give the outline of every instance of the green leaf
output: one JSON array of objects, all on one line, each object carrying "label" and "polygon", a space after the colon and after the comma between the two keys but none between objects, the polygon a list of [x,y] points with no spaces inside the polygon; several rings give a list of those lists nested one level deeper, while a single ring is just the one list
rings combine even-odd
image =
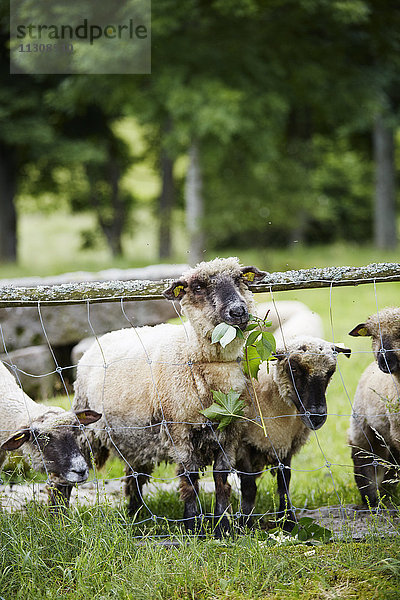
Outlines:
[{"label": "green leaf", "polygon": [[246,332],[252,331],[253,330],[257,327],[257,323],[249,323],[246,328]]},{"label": "green leaf", "polygon": [[276,342],[274,337],[272,333],[264,331],[263,333],[262,331],[262,342],[265,347],[271,351],[271,353],[276,351]]},{"label": "green leaf", "polygon": [[233,421],[238,418],[243,417],[244,413],[245,402],[240,399],[240,393],[235,392],[234,390],[230,390],[227,394],[219,391],[212,391],[214,400],[213,404],[209,407],[199,412],[212,421],[219,421],[218,429],[223,429]]},{"label": "green leaf", "polygon": [[309,539],[309,535],[308,531],[304,528],[301,528],[298,533],[298,536],[297,536],[300,541],[306,541]]},{"label": "green leaf", "polygon": [[259,330],[255,330],[257,331],[252,331],[249,335],[246,341],[246,346],[248,346],[253,345],[261,333]]},{"label": "green leaf", "polygon": [[314,519],[311,517],[301,517],[298,521],[298,525],[302,526],[300,527],[305,527],[311,525],[315,523]]},{"label": "green leaf", "polygon": [[236,338],[237,332],[236,328],[232,326],[227,326],[229,327],[225,334],[224,335],[219,341],[222,347],[224,348]]},{"label": "green leaf", "polygon": [[214,329],[212,333],[212,337],[211,338],[212,344],[219,342],[221,340],[228,330],[230,326],[226,323],[219,323]]},{"label": "green leaf", "polygon": [[262,339],[261,339],[256,343],[255,347],[258,354],[261,360],[262,361],[266,361],[270,358],[271,354],[271,350],[265,346]]},{"label": "green leaf", "polygon": [[230,343],[237,337],[244,338],[243,334],[240,329],[223,322],[217,325],[214,329],[212,333],[211,340],[212,344],[219,342],[224,349],[229,343]]},{"label": "green leaf", "polygon": [[327,542],[332,538],[332,532],[328,529],[321,526],[317,523],[310,517],[302,517],[298,522],[293,529],[291,533],[293,537],[298,537],[299,541],[308,541],[312,543]]},{"label": "green leaf", "polygon": [[244,339],[244,335],[242,331],[239,327],[235,327],[236,331],[236,337],[238,337],[240,339]]},{"label": "green leaf", "polygon": [[[244,369],[245,373],[256,379],[258,375],[258,371],[261,363],[261,359],[255,347],[253,346],[246,346],[245,350],[245,354]],[[247,361],[246,359],[247,356]]]}]

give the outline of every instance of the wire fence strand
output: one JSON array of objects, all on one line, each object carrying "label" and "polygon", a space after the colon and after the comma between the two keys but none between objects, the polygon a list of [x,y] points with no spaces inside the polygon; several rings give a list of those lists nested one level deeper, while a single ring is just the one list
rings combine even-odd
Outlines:
[{"label": "wire fence strand", "polygon": [[[171,351],[171,360],[155,358],[148,349],[144,333],[127,314],[125,308],[126,302],[148,299],[160,301],[163,289],[172,284],[170,280],[156,282],[122,282],[75,284],[29,288],[0,288],[0,307],[36,306],[43,335],[56,367],[51,373],[31,374],[15,365],[8,350],[6,334],[0,321],[0,338],[6,358],[5,363],[13,373],[22,392],[20,374],[38,378],[57,373],[70,410],[74,407],[69,386],[64,377],[64,369],[76,369],[78,365],[73,363],[67,367],[60,365],[46,330],[46,324],[42,314],[41,306],[86,303],[87,323],[99,352],[100,363],[85,363],[86,369],[102,369],[102,382],[100,387],[102,422],[80,430],[91,457],[95,456],[94,436],[100,436],[126,467],[125,477],[107,477],[107,481],[126,482],[133,481],[144,512],[134,521],[137,525],[152,522],[185,523],[186,517],[175,518],[165,510],[161,515],[154,512],[150,491],[157,496],[165,492],[176,496],[182,477],[186,477],[192,488],[201,516],[211,516],[210,500],[204,501],[204,485],[197,486],[197,473],[191,471],[186,456],[179,460],[182,453],[181,440],[174,437],[178,427],[182,426],[190,435],[207,436],[215,454],[221,454],[226,467],[222,473],[229,474],[234,491],[232,503],[237,505],[230,518],[238,520],[244,516],[239,480],[241,475],[260,477],[279,468],[284,472],[286,468],[270,438],[272,463],[254,471],[239,471],[232,460],[214,423],[202,417],[200,411],[206,408],[205,397],[199,386],[195,360],[178,361]],[[268,293],[278,318],[278,328],[287,352],[287,343],[284,322],[279,313],[279,302],[274,295],[278,291],[329,288],[328,310],[331,342],[336,345],[334,298],[336,287],[372,284],[376,311],[379,320],[380,305],[378,289],[380,282],[400,282],[400,265],[395,262],[358,268],[345,267],[296,271],[268,274],[264,281],[250,286],[254,293]],[[148,403],[154,402],[154,419],[147,423],[127,424],[110,417],[108,376],[120,366],[124,369],[147,374],[152,390]],[[289,468],[293,474],[309,474],[310,478],[323,471],[330,483],[331,497],[344,513],[346,508],[342,498],[343,486],[354,486],[351,459],[346,463],[332,460],[336,441],[332,440],[328,446],[322,430],[313,429],[311,437],[320,462],[314,457],[308,468],[299,460]],[[90,312],[91,306],[97,302],[119,301],[122,314],[139,348],[135,359],[128,355],[109,359],[102,337],[93,325]],[[167,369],[170,374],[172,394],[175,377],[182,377],[190,383],[199,409],[199,420],[189,419],[171,420],[165,409],[165,398],[159,387],[159,371]],[[178,465],[180,471],[171,473],[170,466],[157,474],[151,470],[160,461],[147,458],[134,464],[124,446],[119,443],[120,435],[125,440],[131,433],[133,446],[139,436],[165,435],[169,451],[162,458],[167,462]],[[336,420],[363,417],[360,413],[354,416],[352,394],[339,360],[335,376],[343,401],[350,408],[338,411],[332,406],[324,416]],[[242,385],[253,411],[253,421],[257,423],[262,418],[271,422],[293,418],[292,410],[280,415],[260,415],[253,397],[251,387],[241,365],[237,363],[233,367],[241,372]],[[101,474],[93,463],[94,470],[89,483],[96,488],[97,502],[101,506],[100,496]],[[371,462],[377,480],[381,466],[375,455],[373,445],[365,432],[365,439],[370,450]],[[173,303],[185,340],[189,345],[189,333],[177,303]],[[287,497],[297,519],[306,506],[293,504],[293,490],[286,487]],[[258,519],[271,517],[270,500],[268,510],[259,510],[261,503],[257,503],[251,517]],[[306,411],[301,392],[297,389],[295,376],[289,361],[289,370],[298,403]],[[356,354],[374,357],[369,349],[358,349]],[[46,462],[43,458],[43,467],[49,482],[52,477]],[[394,374],[390,375],[399,397],[399,383]],[[124,389],[121,381],[121,398],[129,398],[129,390]],[[389,455],[399,473],[400,467],[388,447]],[[151,482],[142,487],[141,481],[151,477]],[[150,465],[148,470],[137,469],[138,464],[143,467]],[[400,347],[394,347],[391,351],[400,353]],[[194,438],[188,442],[193,451]],[[212,463],[208,458],[202,468]],[[205,490],[213,489],[210,481]],[[6,431],[0,422],[0,433]],[[368,512],[370,508],[366,507],[358,510]],[[32,420],[27,406],[28,421]],[[83,495],[85,487],[77,493]],[[368,316],[360,314],[360,320]]]}]

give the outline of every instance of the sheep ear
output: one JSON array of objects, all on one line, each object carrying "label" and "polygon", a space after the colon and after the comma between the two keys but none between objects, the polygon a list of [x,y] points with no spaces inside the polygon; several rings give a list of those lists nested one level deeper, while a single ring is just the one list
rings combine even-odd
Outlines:
[{"label": "sheep ear", "polygon": [[180,300],[185,295],[187,286],[187,282],[182,280],[178,280],[173,283],[169,288],[163,291],[163,296],[169,300]]},{"label": "sheep ear", "polygon": [[344,353],[347,358],[350,358],[351,354],[351,349],[344,347],[344,345],[333,345],[332,347],[333,351],[337,352],[338,353]]},{"label": "sheep ear", "polygon": [[363,336],[361,337],[369,336],[370,334],[367,327],[365,323],[360,323],[353,329],[349,332],[349,335],[354,337]]},{"label": "sheep ear", "polygon": [[15,450],[22,446],[26,442],[30,439],[31,433],[29,429],[25,430],[20,430],[12,436],[1,445],[1,449],[10,451]]},{"label": "sheep ear", "polygon": [[287,358],[287,354],[285,351],[281,350],[277,350],[277,351],[272,353],[272,356],[279,361],[283,360],[283,359]]},{"label": "sheep ear", "polygon": [[75,416],[76,416],[80,424],[87,425],[97,422],[101,417],[103,415],[93,410],[88,409],[81,411],[75,412]]},{"label": "sheep ear", "polygon": [[248,266],[246,267],[242,267],[241,270],[242,274],[242,278],[244,279],[246,284],[249,284],[262,279],[268,274],[264,271],[259,270],[257,267],[252,266]]}]

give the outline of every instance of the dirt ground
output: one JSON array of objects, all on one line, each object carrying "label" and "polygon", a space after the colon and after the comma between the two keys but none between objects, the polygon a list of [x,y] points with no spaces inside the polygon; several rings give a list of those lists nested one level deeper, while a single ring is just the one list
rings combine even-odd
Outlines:
[{"label": "dirt ground", "polygon": [[[380,509],[373,513],[364,506],[352,505],[334,505],[313,510],[297,509],[295,514],[298,518],[306,516],[314,519],[323,526],[328,528],[333,532],[336,539],[362,539],[370,533],[382,536],[400,534],[400,508]],[[123,483],[120,479],[107,481],[89,482],[74,488],[71,498],[71,505],[93,505],[106,502],[110,506],[122,506],[125,501],[123,493]],[[8,512],[22,511],[28,502],[33,500],[42,503],[47,503],[46,483],[28,483],[26,484],[14,484],[0,485],[0,505],[2,510]],[[150,483],[144,486],[144,496],[157,494],[162,489],[170,491],[178,489],[178,481],[170,483]],[[204,491],[213,492],[213,481],[203,480],[200,485]]]}]

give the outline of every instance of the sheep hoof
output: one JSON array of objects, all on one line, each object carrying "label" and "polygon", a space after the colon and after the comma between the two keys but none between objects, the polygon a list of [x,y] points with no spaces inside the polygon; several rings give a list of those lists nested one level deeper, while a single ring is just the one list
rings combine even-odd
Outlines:
[{"label": "sheep hoof", "polygon": [[251,516],[245,515],[241,515],[243,516],[240,516],[237,522],[237,525],[240,531],[244,533],[254,528],[253,517]]},{"label": "sheep hoof", "polygon": [[226,516],[215,515],[214,520],[215,525],[214,530],[214,536],[217,540],[227,536],[231,534],[231,526],[229,520]]},{"label": "sheep hoof", "polygon": [[290,519],[286,519],[282,524],[282,530],[288,533],[291,533],[296,523],[294,520]]},{"label": "sheep hoof", "polygon": [[283,514],[277,514],[276,522],[276,526],[280,528],[284,531],[290,533],[293,529],[296,524],[296,519],[292,511],[285,511],[285,513]]},{"label": "sheep hoof", "polygon": [[185,520],[184,524],[186,532],[198,536],[205,536],[204,517],[196,515]]}]

